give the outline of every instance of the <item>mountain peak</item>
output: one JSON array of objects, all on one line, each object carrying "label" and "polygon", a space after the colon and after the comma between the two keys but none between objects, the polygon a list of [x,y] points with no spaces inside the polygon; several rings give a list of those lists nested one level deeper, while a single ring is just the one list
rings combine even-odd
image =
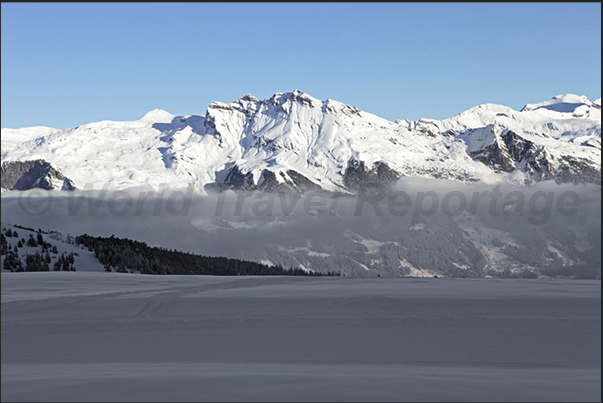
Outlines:
[{"label": "mountain peak", "polygon": [[148,112],[137,120],[143,121],[164,122],[171,122],[175,116],[164,110],[156,108]]},{"label": "mountain peak", "polygon": [[522,112],[540,109],[545,109],[557,112],[566,113],[573,113],[578,108],[583,105],[592,106],[593,103],[584,95],[580,96],[575,94],[571,94],[566,94],[554,95],[550,100],[534,104],[526,104],[522,110]]},{"label": "mountain peak", "polygon": [[279,103],[283,103],[290,100],[293,101],[297,101],[310,106],[317,107],[322,106],[323,102],[320,100],[302,91],[295,89],[294,91],[286,92],[282,93],[280,92],[273,95],[270,99],[274,102]]},{"label": "mountain peak", "polygon": [[249,94],[244,95],[239,101],[256,102],[257,102],[260,100],[253,95],[248,93]]}]

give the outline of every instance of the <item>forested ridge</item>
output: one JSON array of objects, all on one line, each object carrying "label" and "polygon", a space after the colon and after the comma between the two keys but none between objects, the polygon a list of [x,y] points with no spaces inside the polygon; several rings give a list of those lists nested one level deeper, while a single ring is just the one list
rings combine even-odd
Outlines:
[{"label": "forested ridge", "polygon": [[87,247],[105,267],[105,271],[130,272],[139,272],[143,274],[190,274],[213,275],[266,275],[335,276],[340,274],[333,272],[322,273],[310,272],[297,268],[286,269],[279,265],[270,266],[255,262],[222,257],[211,257],[157,247],[150,247],[146,243],[125,238],[112,237],[96,237],[85,234],[75,237],[75,243]]}]

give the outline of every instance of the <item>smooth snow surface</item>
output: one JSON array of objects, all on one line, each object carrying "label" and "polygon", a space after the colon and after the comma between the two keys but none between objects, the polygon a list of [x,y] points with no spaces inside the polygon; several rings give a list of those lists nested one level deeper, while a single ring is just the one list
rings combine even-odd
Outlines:
[{"label": "smooth snow surface", "polygon": [[449,279],[416,279],[164,276],[106,273],[2,273],[2,305],[2,401],[414,401],[601,401],[601,281]]}]

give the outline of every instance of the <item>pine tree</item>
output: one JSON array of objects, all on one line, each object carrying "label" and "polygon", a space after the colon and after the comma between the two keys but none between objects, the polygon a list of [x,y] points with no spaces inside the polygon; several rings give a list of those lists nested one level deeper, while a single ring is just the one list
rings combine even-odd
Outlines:
[{"label": "pine tree", "polygon": [[120,263],[119,261],[118,266],[116,271],[119,273],[127,273],[127,271],[125,267],[121,261]]},{"label": "pine tree", "polygon": [[62,266],[62,270],[65,271],[70,271],[70,263],[68,258],[66,255],[62,255],[63,257]]},{"label": "pine tree", "polygon": [[20,272],[24,272],[25,270],[22,263],[21,259],[17,259],[17,269],[16,267],[15,271]]},{"label": "pine tree", "polygon": [[8,243],[4,234],[2,233],[0,233],[0,247],[1,251],[0,254],[3,255],[7,253],[8,249],[7,247]]},{"label": "pine tree", "polygon": [[31,235],[30,233],[29,238],[27,241],[27,246],[33,247],[37,247],[38,245],[32,234]]},{"label": "pine tree", "polygon": [[32,255],[33,254],[26,254],[26,271],[30,272],[43,271],[44,269],[42,257],[36,250],[36,253]]}]

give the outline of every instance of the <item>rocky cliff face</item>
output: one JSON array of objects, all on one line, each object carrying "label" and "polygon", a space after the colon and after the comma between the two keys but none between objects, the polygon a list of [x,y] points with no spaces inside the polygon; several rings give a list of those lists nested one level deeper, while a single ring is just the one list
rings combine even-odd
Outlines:
[{"label": "rocky cliff face", "polygon": [[10,161],[2,164],[1,171],[1,185],[3,189],[12,190],[28,190],[34,188],[39,188],[49,190],[53,189],[68,190],[74,190],[75,186],[73,182],[52,166],[49,162],[41,159],[29,161]]},{"label": "rocky cliff face", "polygon": [[346,169],[344,176],[344,183],[347,189],[355,191],[359,191],[382,190],[391,187],[400,178],[401,174],[392,169],[385,163],[381,162],[377,162],[374,166],[369,169],[362,161],[350,160]]}]

